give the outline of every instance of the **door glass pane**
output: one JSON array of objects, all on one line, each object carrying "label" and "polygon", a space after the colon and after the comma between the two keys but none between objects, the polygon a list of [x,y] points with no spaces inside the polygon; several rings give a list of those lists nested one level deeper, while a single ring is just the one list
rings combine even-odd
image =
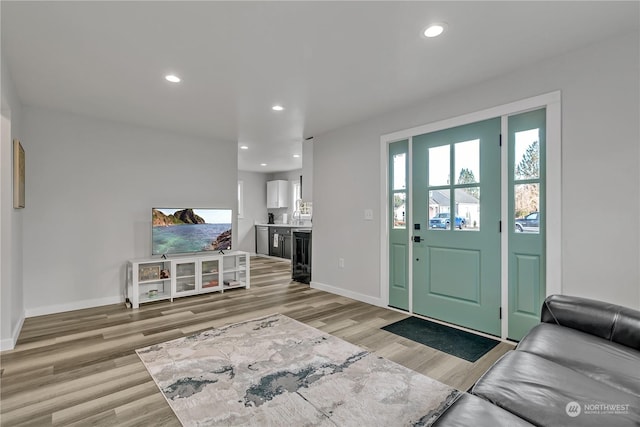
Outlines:
[{"label": "door glass pane", "polygon": [[443,189],[441,190],[437,190],[429,191],[429,204],[428,208],[429,216],[429,229],[434,230],[450,230],[450,189]]},{"label": "door glass pane", "polygon": [[539,155],[540,151],[539,142],[539,128],[514,133],[515,135],[515,142],[514,149],[515,157],[514,168],[516,180],[523,179],[535,179],[540,177],[539,167]]},{"label": "door glass pane", "polygon": [[399,190],[406,189],[406,155],[407,154],[403,153],[393,155],[393,190]]},{"label": "door glass pane", "polygon": [[460,188],[455,190],[455,203],[457,214],[455,220],[455,228],[459,230],[474,231],[479,231],[480,227],[480,187],[469,187],[465,188]]},{"label": "door glass pane", "polygon": [[454,144],[454,149],[455,159],[454,157],[455,168],[456,184],[478,183],[480,178],[480,171],[479,166],[480,162],[479,157],[480,148],[479,145],[480,141],[477,139]]},{"label": "door glass pane", "polygon": [[540,220],[539,207],[540,196],[538,183],[531,183],[529,184],[519,184],[514,186],[515,212],[514,211],[515,223],[515,232],[539,233]]},{"label": "door glass pane", "polygon": [[406,192],[396,192],[393,196],[393,229],[402,229],[406,228]]},{"label": "door glass pane", "polygon": [[429,148],[429,163],[428,167],[429,173],[429,178],[428,185],[431,186],[450,185],[450,145],[445,145],[443,146]]}]

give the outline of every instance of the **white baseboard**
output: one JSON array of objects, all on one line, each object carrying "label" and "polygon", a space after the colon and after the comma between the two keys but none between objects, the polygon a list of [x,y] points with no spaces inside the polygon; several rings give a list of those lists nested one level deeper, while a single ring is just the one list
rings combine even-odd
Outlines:
[{"label": "white baseboard", "polygon": [[25,311],[23,311],[21,316],[17,323],[12,332],[12,337],[6,339],[0,340],[0,351],[11,350],[15,347],[25,319]]},{"label": "white baseboard", "polygon": [[119,296],[115,296],[113,297],[109,297],[96,299],[76,301],[63,304],[44,306],[26,309],[26,317],[31,317],[50,314],[60,313],[74,310],[90,308],[113,304],[124,303],[123,297]]},{"label": "white baseboard", "polygon": [[15,343],[14,342],[11,338],[6,338],[8,339],[4,339],[0,340],[0,351],[4,351],[11,350],[15,347]]},{"label": "white baseboard", "polygon": [[386,307],[381,298],[377,297],[371,297],[371,296],[348,290],[325,284],[319,282],[311,281],[310,286],[312,288],[342,296],[373,305],[381,307]]}]

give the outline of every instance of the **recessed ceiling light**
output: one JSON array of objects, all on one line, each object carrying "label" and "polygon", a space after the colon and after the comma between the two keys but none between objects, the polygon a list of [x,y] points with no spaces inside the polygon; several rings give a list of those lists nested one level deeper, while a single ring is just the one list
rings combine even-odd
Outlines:
[{"label": "recessed ceiling light", "polygon": [[280,105],[274,105],[272,108],[272,110],[277,111],[282,111],[285,109]]},{"label": "recessed ceiling light", "polygon": [[175,75],[169,74],[171,75],[166,75],[165,78],[168,81],[174,83],[178,83],[182,80],[180,78]]},{"label": "recessed ceiling light", "polygon": [[440,35],[444,32],[446,28],[446,24],[444,23],[435,23],[437,24],[433,24],[428,27],[423,31],[423,35],[428,38],[431,38],[436,37]]},{"label": "recessed ceiling light", "polygon": [[293,154],[294,159],[295,158],[299,158],[301,156],[298,154]]},{"label": "recessed ceiling light", "polygon": [[265,163],[261,163],[260,166],[264,166],[263,167],[268,165]]},{"label": "recessed ceiling light", "polygon": [[243,145],[239,147],[241,148],[239,149],[246,150],[249,148],[249,147],[245,145]]}]

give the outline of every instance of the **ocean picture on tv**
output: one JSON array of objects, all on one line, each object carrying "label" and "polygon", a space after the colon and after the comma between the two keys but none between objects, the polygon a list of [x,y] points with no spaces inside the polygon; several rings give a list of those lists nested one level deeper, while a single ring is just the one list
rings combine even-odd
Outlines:
[{"label": "ocean picture on tv", "polygon": [[231,250],[232,238],[232,209],[197,209],[185,208],[181,209],[173,208],[152,208],[152,255],[164,254],[191,253],[207,251]]}]

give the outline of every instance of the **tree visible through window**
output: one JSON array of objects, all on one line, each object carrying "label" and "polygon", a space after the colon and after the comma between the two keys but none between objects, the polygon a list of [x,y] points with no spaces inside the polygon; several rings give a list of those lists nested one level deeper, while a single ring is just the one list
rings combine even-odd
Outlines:
[{"label": "tree visible through window", "polygon": [[534,179],[539,177],[539,142],[536,140],[528,146],[516,168],[516,179]]},{"label": "tree visible through window", "polygon": [[[476,183],[478,182],[475,177],[473,171],[467,168],[462,168],[458,180],[458,184],[465,184]],[[479,187],[469,187],[464,189],[464,191],[476,198],[479,199]]]},{"label": "tree visible through window", "polygon": [[402,229],[406,228],[406,175],[406,164],[407,158],[406,153],[400,153],[393,156],[392,173],[393,180],[392,184],[393,204],[393,229]]},{"label": "tree visible through window", "polygon": [[525,226],[524,218],[531,214],[540,212],[541,194],[540,145],[540,128],[534,128],[515,133],[514,156],[514,169],[513,173],[514,177],[514,217],[518,219],[516,231],[520,231],[525,230],[529,232],[537,232],[538,226],[533,227]]}]

